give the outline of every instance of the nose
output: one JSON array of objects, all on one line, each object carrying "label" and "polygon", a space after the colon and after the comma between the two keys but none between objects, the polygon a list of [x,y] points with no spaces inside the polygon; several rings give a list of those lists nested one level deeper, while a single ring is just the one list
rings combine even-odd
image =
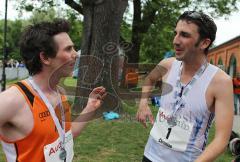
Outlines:
[{"label": "nose", "polygon": [[178,35],[177,33],[174,37],[173,41],[173,45],[179,45],[180,44],[180,40]]},{"label": "nose", "polygon": [[75,60],[78,56],[79,58],[79,53],[75,51],[77,50],[73,49],[73,53],[72,56]]}]

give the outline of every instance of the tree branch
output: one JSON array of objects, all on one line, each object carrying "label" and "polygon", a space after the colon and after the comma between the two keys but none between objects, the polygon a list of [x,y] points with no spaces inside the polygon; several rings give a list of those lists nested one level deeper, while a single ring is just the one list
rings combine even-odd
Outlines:
[{"label": "tree branch", "polygon": [[139,27],[141,24],[141,1],[139,0],[134,0],[133,3],[134,10],[133,14],[133,18],[132,29],[133,27],[132,31],[133,30],[132,32],[134,33],[134,31],[139,29]]},{"label": "tree branch", "polygon": [[65,0],[65,4],[66,4],[71,7],[71,8],[75,10],[79,13],[83,15],[83,9],[81,5],[77,3],[73,0]]},{"label": "tree branch", "polygon": [[82,4],[89,5],[98,5],[104,2],[104,0],[81,0]]},{"label": "tree branch", "polygon": [[153,2],[154,3],[152,0],[151,2],[147,2],[146,6],[144,8],[142,20],[141,27],[141,31],[142,33],[146,33],[151,25],[151,23],[152,25],[154,21],[156,16],[157,8],[153,6]]}]

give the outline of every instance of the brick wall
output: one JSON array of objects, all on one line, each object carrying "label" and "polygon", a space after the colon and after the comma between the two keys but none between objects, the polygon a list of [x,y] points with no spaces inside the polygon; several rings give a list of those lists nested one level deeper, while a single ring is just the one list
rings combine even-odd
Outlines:
[{"label": "brick wall", "polygon": [[232,59],[235,57],[236,59],[236,73],[240,73],[240,36],[237,37],[214,48],[210,50],[207,57],[208,57],[208,61],[213,63],[214,65],[218,65],[219,62],[221,62],[220,59],[222,60],[223,66],[225,71],[228,73],[229,68],[231,60]]}]

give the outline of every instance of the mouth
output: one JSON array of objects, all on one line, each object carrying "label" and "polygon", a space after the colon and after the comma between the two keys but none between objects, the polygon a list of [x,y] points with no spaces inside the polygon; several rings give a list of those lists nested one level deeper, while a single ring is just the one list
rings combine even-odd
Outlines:
[{"label": "mouth", "polygon": [[183,51],[183,49],[175,48],[175,51],[176,55],[180,55]]},{"label": "mouth", "polygon": [[71,63],[70,66],[70,67],[74,67],[75,63]]},{"label": "mouth", "polygon": [[72,61],[65,64],[70,67],[74,67],[75,65],[75,61]]}]

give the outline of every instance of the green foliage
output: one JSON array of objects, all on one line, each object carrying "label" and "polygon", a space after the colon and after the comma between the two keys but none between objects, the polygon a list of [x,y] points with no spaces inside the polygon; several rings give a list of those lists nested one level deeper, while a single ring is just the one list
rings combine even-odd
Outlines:
[{"label": "green foliage", "polygon": [[122,24],[121,25],[120,31],[121,35],[125,40],[125,41],[130,42],[131,40],[132,34],[131,29],[131,25],[127,23],[127,22],[123,20]]},{"label": "green foliage", "polygon": [[70,36],[75,45],[77,50],[79,50],[81,46],[82,28],[82,23],[78,18],[78,17],[74,11],[70,10],[67,9],[62,11],[58,11],[58,15],[56,9],[52,7],[47,8],[49,9],[42,9],[44,10],[36,9],[34,10],[32,15],[29,20],[30,23],[33,24],[38,23],[42,21],[51,21],[55,18],[59,18],[59,16],[63,18],[65,18],[69,21],[71,25],[71,29],[69,33]]},{"label": "green foliage", "polygon": [[29,22],[32,24],[38,23],[42,21],[50,21],[54,19],[55,17],[56,19],[56,12],[53,8],[49,8],[49,9],[45,11],[46,10],[35,10],[32,12],[32,16],[30,17]]},{"label": "green foliage", "polygon": [[16,3],[16,8],[19,12],[19,14],[23,14],[21,13],[27,11],[27,12],[40,11],[48,11],[49,9],[50,8],[58,6],[54,1],[50,0],[45,0],[41,1],[37,0],[38,1],[26,0],[21,0],[17,2]]},{"label": "green foliage", "polygon": [[196,0],[191,0],[189,4],[190,8],[196,10],[210,13],[213,17],[225,16],[231,13],[231,12],[238,11],[239,9],[237,5],[239,2],[239,0],[200,0],[202,1]]},{"label": "green foliage", "polygon": [[[24,28],[29,25],[41,22],[42,21],[51,21],[58,16],[54,8],[43,8],[42,10],[38,9],[39,10],[35,9],[32,11],[32,15],[29,19],[25,20],[18,19],[13,21],[14,20],[8,20],[7,23],[7,41],[8,55],[8,59],[22,60],[21,59],[21,57],[19,53],[19,42],[21,34]],[[69,34],[73,41],[76,46],[77,49],[80,49],[81,45],[82,27],[82,23],[78,18],[78,16],[74,16],[74,12],[72,12],[68,10],[67,9],[65,13],[63,10],[62,15],[71,23],[72,27],[71,30]],[[3,34],[4,20],[0,20],[0,58],[4,57],[3,56]]]},{"label": "green foliage", "polygon": [[161,59],[163,59],[165,53],[172,50],[172,41],[174,34],[173,32],[176,24],[177,18],[179,14],[178,10],[175,10],[173,4],[172,6],[168,5],[163,8],[157,12],[157,15],[155,20],[148,30],[148,32],[144,34],[144,38],[141,47],[140,58],[140,62],[154,63],[158,63]]},{"label": "green foliage", "polygon": [[162,4],[158,1],[152,1],[152,3],[145,4],[144,12],[149,12],[152,10],[156,10],[156,14],[154,22],[151,25],[148,30],[143,36],[143,40],[141,45],[140,56],[140,62],[151,63],[157,63],[162,59],[163,59],[165,53],[172,50],[172,46],[173,32],[177,18],[179,15],[179,9],[180,8],[176,7],[176,3],[173,3],[168,1],[162,2]]},{"label": "green foliage", "polygon": [[[131,9],[128,7],[124,16],[123,21],[121,27],[121,35],[127,42],[131,42],[132,35],[139,34],[142,38],[140,54],[140,62],[151,62],[155,63],[160,61],[162,59],[165,52],[172,50],[172,42],[173,34],[172,32],[174,28],[176,20],[180,13],[185,10],[194,10],[201,11],[209,13],[214,17],[227,15],[234,11],[238,10],[237,6],[238,0],[180,0],[176,1],[168,0],[141,0],[141,8],[143,22],[139,22],[145,24],[148,19],[143,19],[145,15],[155,13],[155,17],[149,28],[145,31],[139,31],[143,33],[133,33],[130,23],[129,17],[132,17],[131,13]],[[23,9],[34,12],[39,11],[47,11],[51,8],[56,8],[54,9],[63,12],[59,5],[55,1],[51,0],[34,1],[26,0],[20,0],[17,5],[20,12]],[[67,9],[67,11],[61,14],[70,19],[71,23],[74,22],[72,26],[76,26],[70,34],[78,50],[80,47],[81,42],[82,24],[75,24],[77,17],[79,14],[72,9]],[[133,3],[130,0],[129,3]]]},{"label": "green foliage", "polygon": [[163,58],[165,52],[173,50],[172,47],[173,32],[175,25],[177,19],[181,12],[185,10],[194,10],[201,11],[206,12],[210,14],[214,17],[226,15],[232,12],[237,10],[237,2],[240,0],[200,0],[202,1],[196,0],[180,0],[176,1],[162,0],[152,0],[148,1],[142,0],[142,10],[143,14],[152,12],[152,11],[156,10],[155,19],[154,21],[147,31],[143,35],[143,40],[141,45],[140,56],[140,62],[157,63]]},{"label": "green foliage", "polygon": [[80,50],[81,48],[81,44],[83,29],[83,25],[81,21],[77,19],[75,19],[73,15],[69,15],[70,17],[69,16],[68,20],[71,24],[72,27],[70,32],[69,33],[70,36],[72,40],[75,45],[75,50]]},{"label": "green foliage", "polygon": [[[13,20],[8,20],[7,23],[7,33],[6,44],[7,48],[8,58],[12,58],[18,60],[20,60],[19,49],[19,45],[18,45],[20,37],[22,31],[24,26],[26,26],[27,22],[26,24],[24,20],[19,20],[11,21]],[[2,59],[3,55],[3,33],[4,20],[0,20],[0,27],[2,32],[0,34],[0,43],[1,41],[0,47],[1,51],[0,52],[0,56]]]},{"label": "green foliage", "polygon": [[130,25],[131,19],[130,19],[132,16],[130,12],[129,7],[128,5],[123,16],[123,18],[120,29],[121,37],[127,42],[131,42],[132,33],[131,28],[131,23]]}]

